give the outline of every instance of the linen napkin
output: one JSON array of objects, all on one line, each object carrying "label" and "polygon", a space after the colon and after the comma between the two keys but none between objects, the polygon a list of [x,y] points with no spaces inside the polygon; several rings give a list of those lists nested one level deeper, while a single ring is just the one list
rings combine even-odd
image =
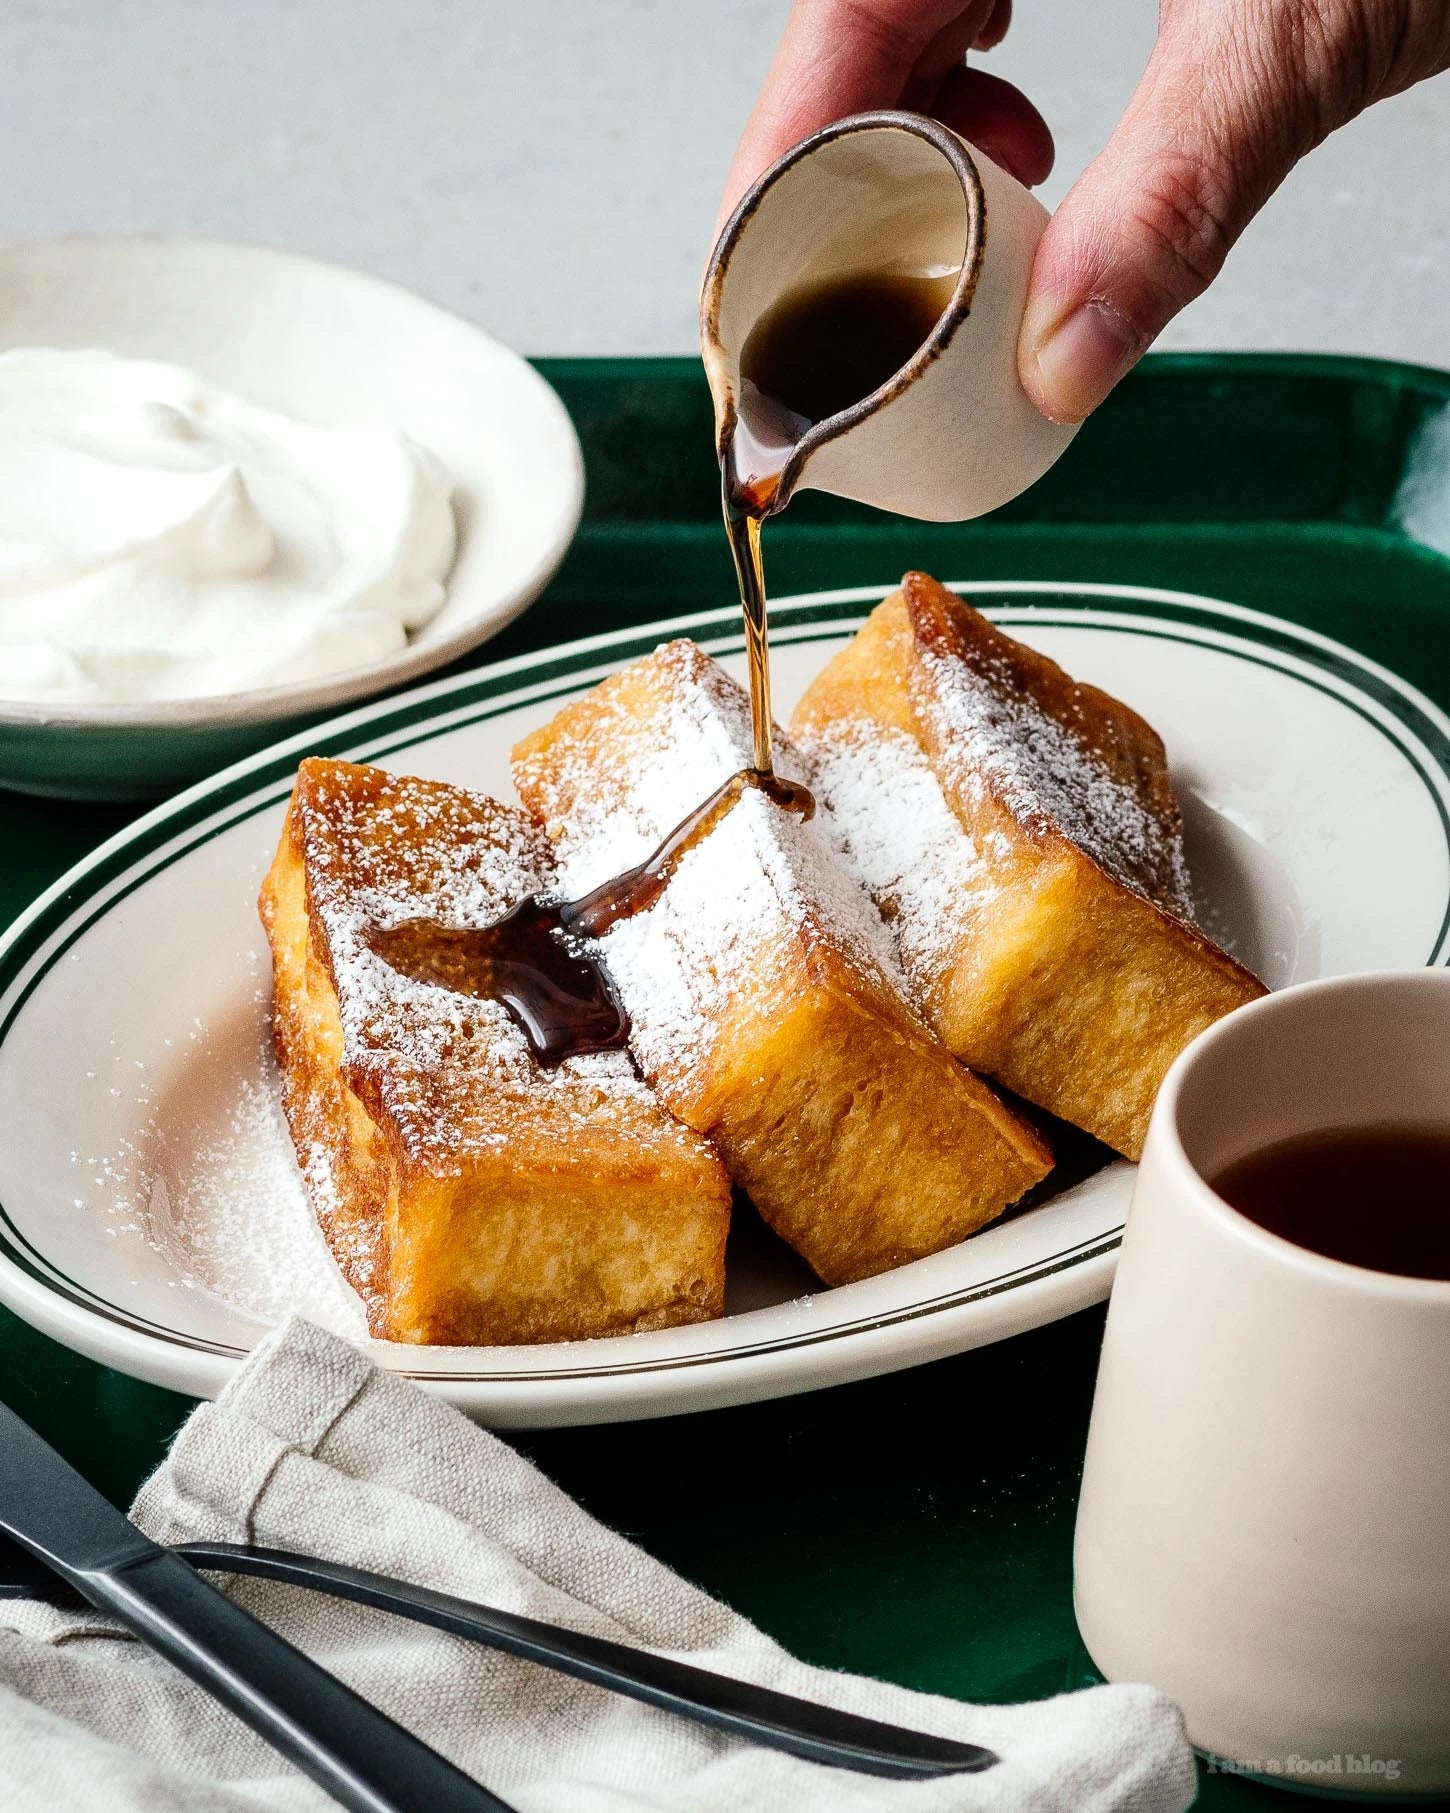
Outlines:
[{"label": "linen napkin", "polygon": [[[711,1732],[683,1719],[400,1619],[279,1583],[234,1578],[227,1589],[241,1603],[524,1813],[866,1813],[996,1813],[1025,1808],[1074,1813],[1179,1813],[1194,1797],[1194,1770],[1175,1707],[1147,1687],[1108,1686],[1017,1707],[973,1706],[799,1663],[752,1625],[598,1523],[508,1445],[337,1337],[297,1319],[264,1340],[217,1402],[198,1408],[135,1503],[134,1519],[157,1540],[232,1540],[295,1548],[692,1660],[711,1669],[894,1722],[987,1744],[1003,1761],[985,1774],[899,1784],[814,1765]],[[0,1802],[11,1812],[202,1813],[321,1812],[335,1803],[191,1683],[99,1616],[20,1602],[0,1606]]]}]

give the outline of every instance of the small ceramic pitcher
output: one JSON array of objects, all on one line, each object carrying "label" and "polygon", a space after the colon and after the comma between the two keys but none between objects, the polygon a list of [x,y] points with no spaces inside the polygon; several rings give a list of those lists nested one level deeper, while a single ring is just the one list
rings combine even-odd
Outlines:
[{"label": "small ceramic pitcher", "polygon": [[927,520],[962,520],[990,511],[1026,489],[1057,459],[1076,430],[1046,420],[1028,399],[1017,378],[1016,347],[1032,260],[1049,215],[1025,187],[943,125],[907,112],[876,112],[838,120],[792,147],[748,191],[723,230],[706,273],[701,302],[702,349],[715,404],[719,448],[723,456],[735,431],[742,349],[754,325],[780,299],[821,284],[871,274],[960,271],[950,300],[920,349],[885,385],[852,406],[815,424],[797,444],[781,475],[781,496],[810,487]]}]

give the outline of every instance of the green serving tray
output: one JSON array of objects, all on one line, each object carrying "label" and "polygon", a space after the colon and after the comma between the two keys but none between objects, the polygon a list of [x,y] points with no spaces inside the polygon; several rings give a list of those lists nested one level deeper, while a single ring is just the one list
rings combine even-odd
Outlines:
[{"label": "green serving tray", "polygon": [[[999,1345],[897,1375],[796,1398],[672,1420],[526,1435],[518,1443],[592,1510],[813,1661],[970,1699],[1003,1701],[1046,1696],[1087,1678],[1070,1605],[1072,1523],[1103,1316],[1096,1309]],[[775,594],[894,579],[914,565],[943,577],[1127,582],[1203,593],[1268,610],[1341,639],[1394,668],[1450,710],[1450,374],[1377,362],[1312,357],[1156,356],[1125,383],[1033,492],[990,518],[966,525],[923,525],[807,494],[767,534],[768,579]],[[719,518],[709,396],[694,360],[542,362],[575,418],[584,446],[590,487],[582,529],[557,577],[537,604],[470,664],[728,601],[732,579]],[[160,1457],[189,1402],[76,1357],[0,1309],[0,1393],[120,1503]],[[73,805],[0,793],[0,921],[13,916],[58,873],[134,815],[135,809]],[[1279,1792],[1222,1774],[1204,1774],[1202,1808],[1285,1806]],[[1408,524],[1439,522],[1441,546],[1424,545]],[[1442,469],[1438,517],[1433,500],[1436,447]]]}]

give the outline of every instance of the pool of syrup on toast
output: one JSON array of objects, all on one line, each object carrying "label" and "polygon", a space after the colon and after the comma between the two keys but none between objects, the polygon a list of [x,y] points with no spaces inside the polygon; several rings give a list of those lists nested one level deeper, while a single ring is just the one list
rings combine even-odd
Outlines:
[{"label": "pool of syrup on toast", "polygon": [[747,789],[758,789],[787,810],[809,818],[815,805],[807,788],[772,774],[746,768],[734,774],[696,808],[640,863],[574,901],[552,902],[530,895],[492,924],[477,929],[448,927],[431,920],[413,920],[371,933],[371,948],[402,975],[465,995],[499,1000],[521,1028],[538,1062],[550,1068],[573,1056],[627,1047],[630,1021],[603,963],[588,945],[620,920],[654,906],[683,857],[710,833]]}]

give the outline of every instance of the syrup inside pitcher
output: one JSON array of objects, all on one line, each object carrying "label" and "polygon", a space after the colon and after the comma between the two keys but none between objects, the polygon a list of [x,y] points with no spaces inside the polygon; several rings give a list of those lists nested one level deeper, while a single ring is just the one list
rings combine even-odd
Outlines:
[{"label": "syrup inside pitcher", "polygon": [[866,271],[801,288],[784,296],[760,318],[745,341],[740,358],[740,389],[733,431],[721,456],[723,510],[741,595],[749,663],[755,769],[773,773],[767,613],[760,531],[762,519],[784,508],[790,494],[782,489],[782,474],[801,438],[819,423],[869,397],[892,379],[923,345],[949,303],[959,277],[958,268],[935,272]]}]

